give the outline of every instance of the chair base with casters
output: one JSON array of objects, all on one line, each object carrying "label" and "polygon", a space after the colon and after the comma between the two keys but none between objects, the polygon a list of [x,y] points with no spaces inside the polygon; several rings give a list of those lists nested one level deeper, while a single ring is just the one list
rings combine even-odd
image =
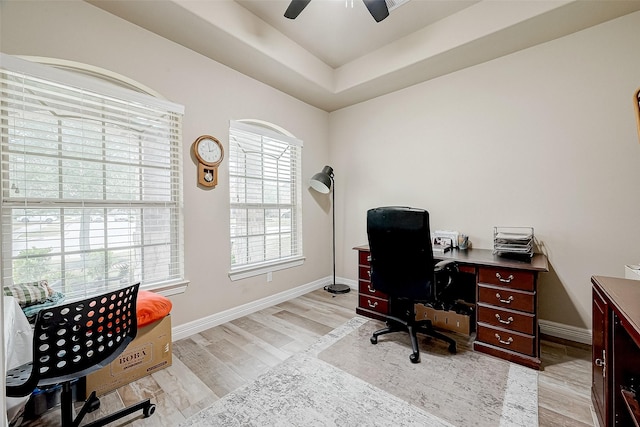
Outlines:
[{"label": "chair base with casters", "polygon": [[[404,332],[409,334],[412,346],[412,353],[409,360],[413,363],[420,363],[420,356],[417,333],[424,334],[448,343],[448,351],[454,355],[457,351],[457,344],[455,340],[435,330],[430,320],[414,321],[409,321],[393,316],[387,316],[387,327],[374,331],[369,341],[373,344],[377,344],[379,335],[397,332]],[[411,308],[407,307],[408,314],[407,318],[415,319],[415,311],[413,308],[413,302],[411,302]]]},{"label": "chair base with casters", "polygon": [[[120,355],[137,334],[136,304],[139,283],[127,287],[78,301],[44,309],[37,314],[34,330],[32,361],[10,370],[6,373],[6,394],[9,398],[30,395],[36,387],[60,384],[62,388],[61,393],[61,427],[78,427],[87,413],[97,410],[101,406],[94,390],[74,418],[72,382],[106,366]],[[92,427],[103,426],[142,409],[144,417],[150,417],[155,411],[155,406],[147,399],[87,424],[83,427]]]},{"label": "chair base with casters", "polygon": [[[85,415],[100,408],[100,400],[96,395],[95,391],[89,396],[75,418],[73,418],[73,405],[72,392],[70,383],[64,383],[61,394],[61,417],[62,427],[70,426],[75,427],[79,426]],[[142,401],[96,420],[82,426],[85,427],[96,427],[103,426],[140,410],[142,410],[144,418],[151,416],[155,411],[155,405],[150,402],[150,398]]]}]

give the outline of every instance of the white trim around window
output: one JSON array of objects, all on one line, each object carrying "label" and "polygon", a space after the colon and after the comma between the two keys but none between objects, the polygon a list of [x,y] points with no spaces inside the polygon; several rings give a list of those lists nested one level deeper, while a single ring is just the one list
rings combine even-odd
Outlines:
[{"label": "white trim around window", "polygon": [[229,275],[232,281],[302,265],[305,259],[302,252],[302,225],[301,154],[303,143],[285,130],[266,122],[254,120],[230,121],[229,153],[230,229],[231,263]]}]

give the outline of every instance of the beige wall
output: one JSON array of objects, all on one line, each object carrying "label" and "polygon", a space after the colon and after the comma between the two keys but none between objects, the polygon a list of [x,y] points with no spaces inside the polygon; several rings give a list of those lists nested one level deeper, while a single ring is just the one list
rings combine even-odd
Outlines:
[{"label": "beige wall", "polygon": [[227,277],[230,263],[227,165],[224,161],[220,169],[220,184],[211,191],[196,188],[196,167],[191,157],[190,145],[201,134],[215,135],[228,150],[228,127],[230,119],[254,118],[269,121],[286,129],[304,141],[303,158],[303,179],[307,180],[328,161],[328,114],[232,70],[222,65],[80,1],[53,2],[47,1],[2,1],[0,50],[8,54],[52,57],[77,61],[112,70],[147,85],[172,101],[185,105],[183,133],[186,276],[191,282],[185,294],[173,296],[173,327],[280,292],[327,277],[331,268],[330,217],[327,213],[326,198],[318,198],[305,187],[303,191],[304,252],[307,258],[303,266],[273,273],[273,281],[268,284],[265,275],[233,282]]},{"label": "beige wall", "polygon": [[543,251],[549,255],[551,272],[540,276],[540,319],[585,329],[591,329],[590,275],[622,276],[624,264],[640,262],[640,149],[632,107],[632,95],[640,85],[640,56],[638,52],[640,13],[635,13],[585,31],[332,113],[330,119],[331,160],[336,172],[338,232],[338,273],[355,281],[357,258],[351,247],[366,242],[366,209],[386,205],[409,205],[430,210],[432,229],[456,229],[469,235],[475,247],[491,249],[493,226],[533,226]]},{"label": "beige wall", "polygon": [[228,119],[253,118],[271,121],[304,140],[303,175],[305,181],[325,164],[333,165],[336,173],[337,275],[356,281],[356,253],[350,248],[366,242],[365,217],[367,208],[393,204],[423,207],[431,212],[432,228],[456,229],[469,235],[475,246],[490,249],[493,225],[532,225],[544,251],[549,255],[552,270],[540,279],[540,318],[580,328],[590,329],[590,275],[597,274],[622,276],[624,263],[640,263],[640,200],[638,196],[640,148],[631,107],[631,95],[640,85],[640,56],[636,55],[640,12],[576,34],[345,109],[329,115],[206,58],[81,2],[1,2],[0,51],[11,54],[44,56],[75,60],[109,69],[141,82],[186,107],[184,126],[184,172],[186,277],[192,281],[186,293],[174,297],[174,327],[331,275],[330,207],[328,198],[303,190],[304,245],[307,260],[303,267],[273,273],[271,284],[264,276],[233,282],[229,281],[228,206],[228,179],[223,162],[219,186],[210,192],[198,189],[189,145],[199,134],[211,133],[227,146]]}]

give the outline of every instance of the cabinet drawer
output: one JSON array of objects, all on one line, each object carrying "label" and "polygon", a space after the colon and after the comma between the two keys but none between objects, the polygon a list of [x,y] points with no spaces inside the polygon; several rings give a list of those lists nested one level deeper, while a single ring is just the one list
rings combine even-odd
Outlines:
[{"label": "cabinet drawer", "polygon": [[374,297],[368,295],[364,295],[360,294],[359,297],[359,307],[365,309],[375,311],[384,314],[388,314],[388,300]]},{"label": "cabinet drawer", "polygon": [[535,355],[534,351],[535,337],[517,332],[503,329],[490,327],[489,325],[478,323],[477,334],[477,339],[485,343],[502,348],[531,356]]},{"label": "cabinet drawer", "polygon": [[369,266],[370,264],[370,252],[366,251],[359,251],[359,265]]},{"label": "cabinet drawer", "polygon": [[531,313],[535,313],[535,292],[529,292],[500,287],[484,285],[478,285],[478,302],[482,302],[494,306],[516,310],[525,311]]},{"label": "cabinet drawer", "polygon": [[370,267],[366,266],[359,266],[359,272],[358,276],[360,280],[364,280],[369,281],[371,280],[371,274]]},{"label": "cabinet drawer", "polygon": [[360,280],[359,283],[359,291],[360,295],[366,295],[373,296],[377,298],[379,298],[388,299],[388,298],[387,294],[377,290],[372,287],[371,282],[367,281],[364,281]]},{"label": "cabinet drawer", "polygon": [[458,265],[458,269],[460,272],[474,274],[475,276],[476,272],[476,267],[468,265]]},{"label": "cabinet drawer", "polygon": [[500,327],[505,329],[518,331],[526,334],[533,335],[535,328],[535,315],[533,314],[520,312],[515,310],[501,309],[480,303],[477,306],[477,316],[478,322],[486,323],[496,327]]},{"label": "cabinet drawer", "polygon": [[535,277],[533,272],[514,270],[484,267],[479,269],[479,275],[478,279],[479,283],[483,283],[516,289],[530,291],[534,291]]}]

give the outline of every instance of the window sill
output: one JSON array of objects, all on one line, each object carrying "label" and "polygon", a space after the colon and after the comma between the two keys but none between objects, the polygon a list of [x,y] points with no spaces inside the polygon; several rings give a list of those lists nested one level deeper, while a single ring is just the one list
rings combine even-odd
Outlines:
[{"label": "window sill", "polygon": [[232,281],[234,281],[264,274],[271,272],[294,267],[302,265],[306,258],[302,256],[274,262],[254,265],[248,267],[244,267],[233,269],[229,272],[229,276]]},{"label": "window sill", "polygon": [[189,285],[190,281],[184,279],[179,281],[165,282],[154,284],[142,286],[140,289],[154,292],[164,296],[168,296],[180,294],[184,293]]}]

